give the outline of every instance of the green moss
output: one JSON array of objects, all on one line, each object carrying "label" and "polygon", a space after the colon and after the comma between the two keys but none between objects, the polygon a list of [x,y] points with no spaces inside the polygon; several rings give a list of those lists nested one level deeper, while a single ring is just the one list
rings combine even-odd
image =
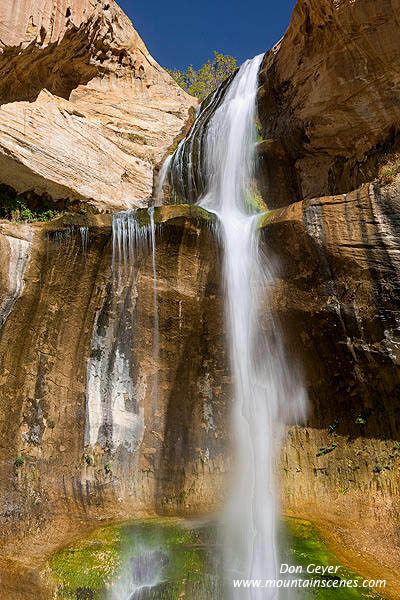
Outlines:
[{"label": "green moss", "polygon": [[263,200],[261,195],[257,189],[247,190],[246,197],[246,203],[252,212],[260,212],[265,213],[267,208]]},{"label": "green moss", "polygon": [[23,456],[19,456],[15,461],[14,463],[16,467],[18,467],[23,466],[25,462],[25,458]]},{"label": "green moss", "polygon": [[180,141],[184,138],[180,137],[179,138],[175,140],[173,144],[168,148],[167,155],[171,155],[174,153],[178,146],[180,142]]},{"label": "green moss", "polygon": [[169,561],[163,574],[167,583],[162,584],[157,591],[157,599],[174,600],[181,596],[182,592],[186,594],[203,580],[207,571],[207,557],[206,546],[214,543],[213,535],[205,530],[191,530],[181,527],[180,521],[172,519],[149,519],[129,522],[100,529],[88,538],[70,548],[57,553],[50,561],[50,566],[57,589],[57,599],[62,600],[75,600],[79,589],[89,590],[94,600],[102,600],[106,595],[105,591],[112,581],[118,581],[121,575],[129,570],[129,562],[133,557],[142,555],[143,550],[161,550],[168,555]]},{"label": "green moss", "polygon": [[342,566],[335,555],[326,546],[315,527],[309,522],[290,518],[286,521],[289,534],[291,564],[296,564],[301,565],[305,570],[310,564],[325,566],[338,566],[337,575],[320,575],[316,574],[308,575],[309,578],[315,579],[326,580],[336,576],[342,581],[355,580],[359,582],[357,588],[340,587],[334,588],[314,588],[311,598],[321,600],[356,600],[369,598],[376,600],[380,598],[375,592],[366,588],[361,588],[363,578],[353,572]]},{"label": "green moss", "polygon": [[84,458],[87,465],[92,466],[94,465],[94,457],[91,455],[85,455]]},{"label": "green moss", "polygon": [[57,598],[65,600],[76,600],[78,588],[90,589],[93,593],[93,599],[100,598],[100,593],[112,579],[121,563],[120,552],[121,538],[119,529],[115,527],[106,527],[96,531],[93,535],[72,547],[56,554],[50,561],[50,565],[57,587]]},{"label": "green moss", "polygon": [[[166,554],[169,560],[163,571],[163,581],[147,598],[154,600],[177,600],[182,597],[191,600],[222,600],[224,596],[219,576],[221,569],[217,550],[217,531],[215,527],[192,529],[184,528],[181,521],[174,519],[145,519],[118,524],[100,529],[84,540],[56,554],[49,562],[57,588],[57,600],[75,600],[80,597],[95,600],[110,599],[110,584],[117,588],[116,597],[118,597],[118,587],[124,580],[124,574],[129,572],[131,559],[140,556],[144,550],[156,550]],[[306,567],[310,564],[328,566],[340,564],[334,554],[329,551],[315,528],[309,522],[289,519],[287,525],[289,533],[290,548],[282,562]],[[380,597],[361,587],[357,589],[344,588],[328,589],[315,589],[312,597],[321,600],[359,600],[363,598],[376,599]],[[341,580],[356,580],[361,582],[362,578],[340,566],[338,574]],[[327,575],[307,575],[304,568],[303,578],[327,580]],[[125,598],[128,592],[124,591],[120,596]]]},{"label": "green moss", "polygon": [[278,221],[281,216],[283,216],[286,209],[284,208],[278,208],[280,209],[275,209],[266,211],[266,212],[261,215],[258,224],[258,228],[261,229],[264,227],[269,225],[276,221]]},{"label": "green moss", "polygon": [[336,449],[337,445],[338,444],[334,443],[327,447],[321,447],[316,455],[318,457],[325,455],[331,452]]}]

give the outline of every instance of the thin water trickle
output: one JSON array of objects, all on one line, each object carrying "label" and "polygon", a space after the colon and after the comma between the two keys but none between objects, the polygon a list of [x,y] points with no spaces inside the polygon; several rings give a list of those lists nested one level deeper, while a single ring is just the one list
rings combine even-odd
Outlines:
[{"label": "thin water trickle", "polygon": [[89,228],[86,226],[84,226],[79,228],[80,233],[83,252],[83,255],[86,256],[89,242]]},{"label": "thin water trickle", "polygon": [[159,322],[158,307],[157,284],[156,246],[156,230],[154,218],[154,208],[149,208],[148,210],[150,217],[151,246],[152,254],[153,284],[153,312],[154,316],[153,331],[153,359],[155,368],[154,381],[154,390],[153,394],[154,400],[154,412],[157,413],[158,407],[158,374],[159,352]]},{"label": "thin water trickle", "polygon": [[168,174],[172,158],[172,155],[169,155],[163,163],[161,168],[159,172],[156,190],[155,201],[155,206],[158,206],[162,204],[163,192],[163,188],[165,184]]},{"label": "thin water trickle", "polygon": [[154,372],[153,395],[153,413],[157,417],[158,405],[158,376],[159,354],[159,318],[158,307],[156,247],[156,226],[154,218],[154,207],[148,208],[149,224],[141,224],[136,210],[124,211],[113,215],[113,272],[115,291],[118,295],[121,287],[133,283],[135,260],[146,254],[151,253],[153,284],[153,354]]}]

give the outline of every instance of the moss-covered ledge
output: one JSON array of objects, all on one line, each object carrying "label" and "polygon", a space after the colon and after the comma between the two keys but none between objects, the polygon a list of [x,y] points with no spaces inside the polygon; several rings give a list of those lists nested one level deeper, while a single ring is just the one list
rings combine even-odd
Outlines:
[{"label": "moss-covered ledge", "polygon": [[[167,205],[151,208],[142,208],[121,213],[84,214],[73,212],[63,213],[56,217],[45,222],[39,222],[30,223],[29,227],[33,232],[40,231],[53,232],[72,228],[86,227],[90,229],[112,229],[113,216],[129,212],[135,216],[140,226],[149,226],[151,222],[151,211],[153,211],[154,217],[154,223],[157,225],[168,222],[173,222],[177,224],[184,221],[203,221],[207,223],[214,223],[217,217],[200,206],[185,204]],[[18,224],[5,219],[0,221],[0,230],[12,230],[16,232],[20,228],[26,228],[28,224]]]}]

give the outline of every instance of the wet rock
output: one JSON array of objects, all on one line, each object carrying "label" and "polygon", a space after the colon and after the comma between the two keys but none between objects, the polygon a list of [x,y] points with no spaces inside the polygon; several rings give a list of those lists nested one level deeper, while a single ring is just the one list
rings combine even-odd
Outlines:
[{"label": "wet rock", "polygon": [[132,578],[135,585],[140,586],[151,586],[158,582],[161,578],[163,569],[168,565],[169,561],[168,557],[165,553],[158,551],[147,551],[137,557],[131,558],[130,563]]}]

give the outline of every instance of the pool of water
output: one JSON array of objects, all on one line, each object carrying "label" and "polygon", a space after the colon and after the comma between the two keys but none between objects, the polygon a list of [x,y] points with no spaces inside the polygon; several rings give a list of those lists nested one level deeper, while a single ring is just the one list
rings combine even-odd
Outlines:
[{"label": "pool of water", "polygon": [[[194,525],[175,519],[148,519],[127,522],[101,528],[85,539],[59,552],[52,557],[49,564],[56,587],[56,600],[179,600],[224,600],[228,594],[221,578],[221,564],[218,540],[218,529],[214,526]],[[377,600],[383,596],[363,587],[363,578],[342,567],[336,557],[326,546],[312,523],[289,518],[283,527],[287,549],[282,559],[282,570],[302,569],[303,573],[281,576],[312,582],[313,587],[283,591],[287,598],[329,600],[357,600],[363,599]],[[332,567],[333,573],[307,573],[307,565],[318,567]],[[358,587],[328,587],[328,583],[351,581],[358,581]]]}]

